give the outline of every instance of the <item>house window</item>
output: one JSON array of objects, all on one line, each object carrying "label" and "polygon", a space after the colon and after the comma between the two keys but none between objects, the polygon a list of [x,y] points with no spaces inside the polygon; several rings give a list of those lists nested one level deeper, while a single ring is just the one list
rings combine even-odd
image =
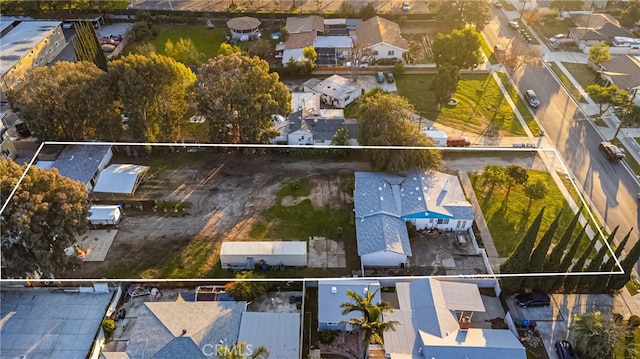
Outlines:
[{"label": "house window", "polygon": [[437,222],[437,224],[449,224],[449,219],[438,219]]},{"label": "house window", "polygon": [[377,56],[378,54],[378,52],[379,51],[375,50],[372,52],[373,56]]},{"label": "house window", "polygon": [[460,220],[456,222],[458,223],[457,224],[456,228],[464,228],[466,224],[466,220]]},{"label": "house window", "polygon": [[338,323],[336,322],[327,322],[327,326],[338,326]]},{"label": "house window", "polygon": [[350,95],[346,96],[344,100],[347,101],[350,99]]},{"label": "house window", "polygon": [[429,223],[433,223],[433,218],[431,218],[430,220],[429,218]]},{"label": "house window", "polygon": [[304,140],[304,136],[300,136],[300,140]]},{"label": "house window", "polygon": [[388,53],[389,56],[393,56],[394,54],[394,50],[389,50]]}]

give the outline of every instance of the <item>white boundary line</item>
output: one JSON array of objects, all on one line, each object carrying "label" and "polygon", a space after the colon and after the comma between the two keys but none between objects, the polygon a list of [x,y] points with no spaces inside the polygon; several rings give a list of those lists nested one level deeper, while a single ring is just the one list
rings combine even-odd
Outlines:
[{"label": "white boundary line", "polygon": [[[45,145],[101,145],[124,146],[151,146],[184,148],[188,147],[221,148],[298,149],[310,149],[319,150],[340,149],[363,150],[372,149],[395,150],[435,150],[455,152],[485,152],[489,151],[500,152],[553,152],[565,173],[571,173],[555,148],[475,147],[424,147],[402,146],[332,146],[296,145],[244,144],[177,143],[103,142],[56,141],[46,141],[41,144],[0,210],[0,215],[2,214],[25,177],[27,172],[35,162],[39,154]],[[461,275],[372,277],[357,277],[375,280],[403,280],[421,278],[485,279],[493,279],[507,277],[537,277],[624,274],[619,258],[615,257],[614,251],[611,247],[600,227],[596,227],[602,241],[607,246],[610,255],[614,257],[618,271],[600,272],[535,273],[507,274],[483,274]],[[150,282],[208,282],[238,280],[234,278],[171,279],[103,279],[54,279],[58,282],[137,282],[141,281]],[[246,281],[296,281],[343,280],[355,279],[347,277],[348,278],[279,278],[257,279],[242,279]],[[577,186],[573,178],[569,176],[570,181],[577,193],[592,222],[597,223],[594,216]],[[27,280],[5,279],[0,278],[0,282],[24,282]],[[32,282],[50,282],[52,279],[41,279],[28,281]]]}]

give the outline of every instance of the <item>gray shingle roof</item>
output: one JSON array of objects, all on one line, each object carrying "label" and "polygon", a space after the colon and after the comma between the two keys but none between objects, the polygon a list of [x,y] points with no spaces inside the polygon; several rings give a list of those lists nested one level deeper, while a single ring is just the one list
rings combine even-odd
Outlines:
[{"label": "gray shingle roof", "polygon": [[57,169],[61,175],[79,181],[84,184],[88,183],[98,170],[101,161],[104,159],[111,147],[110,145],[86,145],[84,146],[68,146],[63,150],[55,161],[52,167]]},{"label": "gray shingle roof", "polygon": [[401,209],[399,204],[394,197],[394,187],[397,194],[400,185],[405,179],[399,176],[384,173],[368,172],[355,172],[354,204],[356,216],[359,217],[371,216],[377,213],[386,213],[398,216],[401,216]]},{"label": "gray shingle roof", "polygon": [[[232,345],[237,339],[240,326],[241,316],[246,307],[246,302],[151,302],[145,304],[140,310],[139,315],[127,346],[127,353],[130,358],[162,358],[172,359],[177,357],[175,353],[189,353],[186,357],[195,358],[205,358],[202,350],[205,345],[210,344],[214,345],[221,342]],[[183,335],[182,329],[186,330],[186,334]]]},{"label": "gray shingle roof", "polygon": [[410,257],[412,253],[405,220],[398,217],[384,214],[376,214],[376,215],[359,218],[356,218],[356,230],[358,253],[361,256],[367,254],[385,251],[403,254]]},{"label": "gray shingle roof", "polygon": [[[359,318],[359,313],[352,313],[348,315],[342,315],[342,310],[340,305],[348,301],[347,291],[352,290],[362,296],[365,296],[365,289],[369,288],[370,291],[373,292],[380,288],[380,282],[372,280],[349,280],[341,281],[321,280],[318,284],[318,321],[326,323],[330,322],[339,323],[343,321],[347,321],[351,318]],[[379,291],[374,297],[374,303],[381,302],[381,295]],[[335,293],[332,293],[332,288],[335,288]]]}]

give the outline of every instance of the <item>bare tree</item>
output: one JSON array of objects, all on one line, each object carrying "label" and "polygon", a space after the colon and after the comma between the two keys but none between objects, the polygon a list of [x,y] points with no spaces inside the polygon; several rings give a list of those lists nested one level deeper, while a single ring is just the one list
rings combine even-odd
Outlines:
[{"label": "bare tree", "polygon": [[355,40],[352,44],[349,54],[349,61],[351,62],[352,74],[353,81],[357,83],[359,68],[363,62],[370,54],[370,48],[364,48],[361,44],[356,41]]},{"label": "bare tree", "polygon": [[539,50],[529,46],[520,40],[511,41],[511,45],[507,50],[502,63],[508,71],[512,74],[524,65],[538,67],[542,66],[542,59],[543,55]]}]

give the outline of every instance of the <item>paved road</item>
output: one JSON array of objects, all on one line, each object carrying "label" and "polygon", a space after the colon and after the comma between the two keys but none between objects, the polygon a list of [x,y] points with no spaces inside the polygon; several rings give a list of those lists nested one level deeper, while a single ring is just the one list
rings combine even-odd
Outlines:
[{"label": "paved road", "polygon": [[[546,68],[527,67],[517,72],[513,78],[521,92],[527,89],[533,89],[537,94],[542,104],[536,111],[536,116],[545,130],[551,142],[557,149],[567,165],[607,225],[611,230],[620,224],[621,232],[625,233],[631,228],[635,229],[631,239],[638,239],[637,235],[640,224],[639,207],[636,195],[640,190],[634,178],[620,163],[614,164],[607,161],[599,151],[598,146],[602,139],[597,131],[579,110],[574,100],[569,96]],[[495,18],[484,33],[491,47],[498,43],[505,45],[518,34],[508,27],[508,18],[501,12],[494,11]],[[636,241],[632,240],[627,247],[627,251]]]}]

